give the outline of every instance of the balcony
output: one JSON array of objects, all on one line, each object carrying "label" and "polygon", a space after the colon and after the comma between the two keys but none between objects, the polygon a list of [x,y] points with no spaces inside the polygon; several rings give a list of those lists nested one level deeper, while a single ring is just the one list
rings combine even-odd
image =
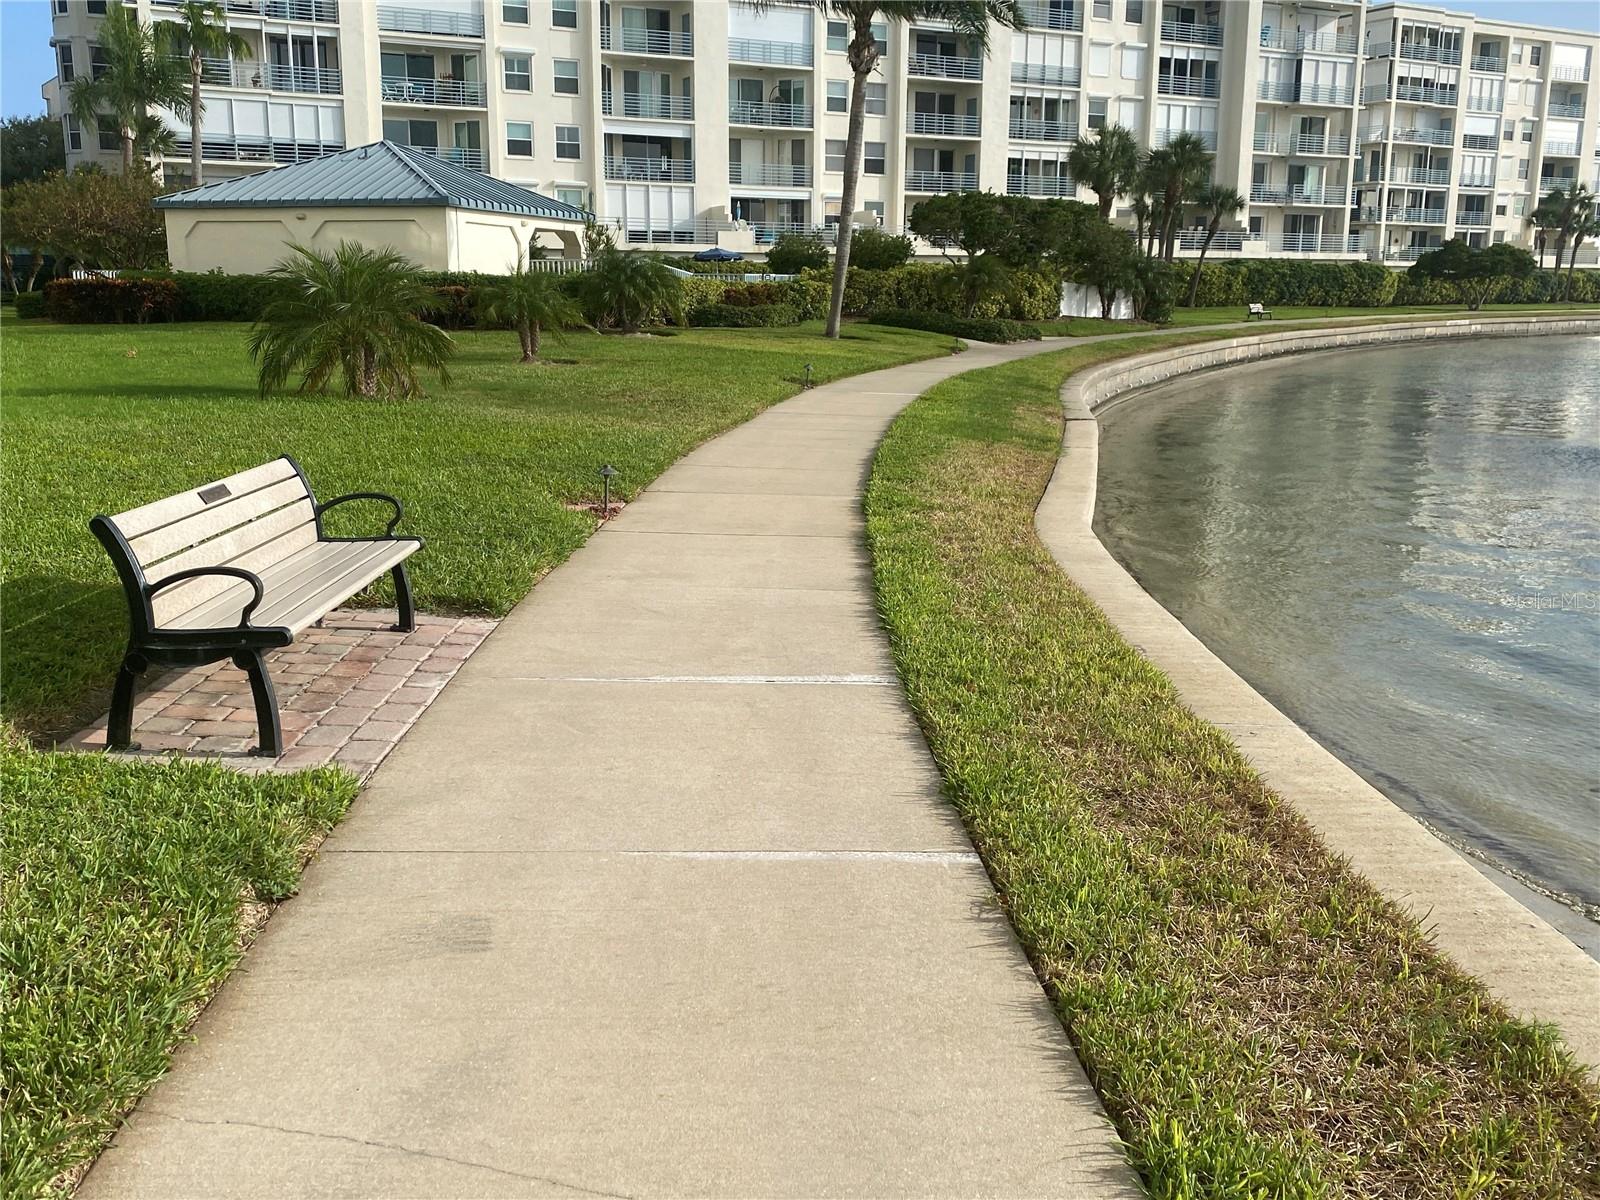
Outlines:
[{"label": "balcony", "polygon": [[1486,174],[1462,174],[1457,181],[1458,187],[1463,188],[1484,189],[1493,188],[1497,182],[1494,173]]},{"label": "balcony", "polygon": [[1252,149],[1259,153],[1278,154],[1347,156],[1350,148],[1349,138],[1341,135],[1332,136],[1302,135],[1281,135],[1269,133],[1255,133]]},{"label": "balcony", "polygon": [[1161,39],[1166,42],[1192,44],[1208,46],[1221,46],[1223,42],[1223,30],[1220,24],[1182,22],[1163,20],[1161,24]]},{"label": "balcony", "polygon": [[1356,54],[1360,45],[1355,34],[1328,33],[1312,33],[1274,29],[1269,26],[1263,26],[1260,32],[1260,45],[1265,48],[1294,52],[1305,52],[1351,54]]},{"label": "balcony", "polygon": [[1275,236],[1268,245],[1271,250],[1292,253],[1360,253],[1359,235],[1344,237],[1334,234],[1290,233],[1286,232]]},{"label": "balcony", "polygon": [[1403,167],[1392,167],[1388,177],[1390,182],[1425,185],[1444,186],[1448,184],[1450,179],[1450,171],[1448,166],[1441,168]]},{"label": "balcony", "polygon": [[678,120],[693,120],[693,101],[691,97],[678,97],[645,93],[623,93],[619,96],[611,90],[603,90],[602,95],[602,115],[635,118]]},{"label": "balcony", "polygon": [[1083,26],[1082,4],[1061,5],[1049,3],[1044,0],[1023,0],[1021,6],[1026,26],[1030,28],[1070,31],[1081,31]]},{"label": "balcony", "polygon": [[691,33],[619,27],[601,26],[601,50],[643,55],[663,55],[685,57],[693,57],[693,38]]},{"label": "balcony", "polygon": [[977,191],[977,177],[975,172],[955,172],[920,170],[911,170],[906,173],[905,190],[909,193],[939,193]]},{"label": "balcony", "polygon": [[814,118],[814,106],[809,104],[767,103],[734,101],[729,104],[729,123],[736,125],[811,128]]},{"label": "balcony", "polygon": [[947,136],[967,138],[979,137],[980,116],[914,112],[907,115],[906,133],[933,136]]},{"label": "balcony", "polygon": [[1056,86],[1075,87],[1079,86],[1081,79],[1081,68],[1077,66],[1056,66],[1040,64],[1018,63],[1013,62],[1011,66],[1011,81],[1016,82]]},{"label": "balcony", "polygon": [[799,44],[759,39],[729,38],[729,59],[734,62],[770,65],[799,66],[812,66],[814,59],[813,47],[809,44]]},{"label": "balcony", "polygon": [[1154,134],[1154,144],[1159,147],[1163,147],[1169,144],[1173,139],[1181,134],[1187,134],[1199,138],[1206,149],[1214,152],[1217,148],[1217,135],[1215,130],[1193,130],[1162,128],[1156,130]]},{"label": "balcony", "polygon": [[1543,147],[1543,157],[1580,157],[1581,148],[1578,142],[1558,141],[1546,141]]},{"label": "balcony", "polygon": [[[1247,243],[1262,239],[1242,230],[1218,230],[1209,245],[1209,254],[1242,252]],[[1205,246],[1208,231],[1197,228],[1184,228],[1176,231],[1175,246],[1181,252],[1197,252]]]},{"label": "balcony", "polygon": [[1462,140],[1463,148],[1469,150],[1494,150],[1498,143],[1495,135],[1477,134],[1464,134]]},{"label": "balcony", "polygon": [[481,12],[452,12],[384,5],[378,5],[376,11],[378,28],[383,31],[439,36],[482,39],[484,35],[484,18]]},{"label": "balcony", "polygon": [[1490,212],[1478,210],[1458,210],[1455,219],[1455,225],[1463,227],[1488,227],[1491,223]]},{"label": "balcony", "polygon": [[[342,89],[342,75],[338,70],[272,64],[259,62],[207,58],[202,60],[201,83],[212,86],[250,88],[278,91],[325,94],[338,94]],[[181,55],[171,57],[187,66],[189,60]]]},{"label": "balcony", "polygon": [[1211,98],[1217,98],[1220,94],[1220,84],[1218,79],[1201,77],[1177,76],[1167,73],[1160,73],[1158,77],[1158,90],[1160,94],[1166,95]]},{"label": "balcony", "polygon": [[1458,104],[1458,89],[1452,86],[1396,85],[1393,89],[1393,95],[1396,100],[1445,106],[1453,108]]},{"label": "balcony", "polygon": [[[202,135],[202,159],[209,161],[222,161],[281,164],[302,162],[341,152],[345,149],[343,143],[300,142],[292,140],[222,135]],[[177,137],[173,145],[174,157],[188,158],[192,155],[193,138]]]},{"label": "balcony", "polygon": [[1468,68],[1472,71],[1484,73],[1504,74],[1506,69],[1506,61],[1502,58],[1482,55],[1471,57]]},{"label": "balcony", "polygon": [[662,158],[624,157],[607,155],[604,159],[604,175],[606,179],[642,182],[694,182],[694,161]]},{"label": "balcony", "polygon": [[410,149],[440,158],[464,169],[483,171],[487,165],[487,154],[483,149],[449,146],[434,146],[412,145]]},{"label": "balcony", "polygon": [[1354,88],[1311,85],[1303,84],[1297,86],[1293,81],[1273,81],[1263,80],[1258,83],[1258,99],[1269,102],[1311,104],[1348,105],[1354,102]]},{"label": "balcony", "polygon": [[409,104],[439,107],[484,107],[486,103],[486,88],[482,82],[416,78],[401,76],[382,76],[381,81],[382,99],[385,104]]},{"label": "balcony", "polygon": [[751,186],[810,187],[813,179],[812,167],[806,165],[766,163],[756,164],[731,163],[729,169],[729,184]]},{"label": "balcony", "polygon": [[1379,220],[1381,211],[1381,219],[1388,223],[1442,225],[1446,223],[1446,213],[1444,209],[1404,208],[1393,208],[1381,210],[1375,206],[1366,206],[1362,211],[1362,220]]},{"label": "balcony", "polygon": [[1557,103],[1553,102],[1548,106],[1547,115],[1553,118],[1576,119],[1582,119],[1584,112],[1584,105],[1581,101],[1574,103]]},{"label": "balcony", "polygon": [[[337,0],[224,0],[223,6],[229,15],[258,16],[281,20],[308,21],[337,23],[339,16]],[[178,8],[184,0],[153,0],[154,7]]]},{"label": "balcony", "polygon": [[1466,108],[1469,112],[1488,113],[1498,114],[1502,112],[1504,107],[1504,95],[1474,95],[1469,91]]},{"label": "balcony", "polygon": [[1255,203],[1314,206],[1335,205],[1342,206],[1348,203],[1349,190],[1342,185],[1330,185],[1318,187],[1295,186],[1291,187],[1263,184],[1252,184],[1250,191],[1250,202]]},{"label": "balcony", "polygon": [[1077,140],[1078,134],[1077,122],[1065,122],[1012,117],[1009,123],[1009,134],[1012,139],[1058,142],[1072,142]]},{"label": "balcony", "polygon": [[969,57],[919,54],[912,53],[908,60],[908,74],[912,76],[953,79],[978,80],[982,79],[982,59]]},{"label": "balcony", "polygon": [[1550,77],[1554,80],[1576,82],[1587,82],[1589,78],[1588,66],[1578,67],[1557,66],[1552,68]]},{"label": "balcony", "polygon": [[1008,173],[1006,191],[1008,195],[1039,197],[1063,197],[1070,198],[1076,195],[1076,186],[1071,177]]},{"label": "balcony", "polygon": [[1396,49],[1392,43],[1382,43],[1369,49],[1368,53],[1369,57],[1397,57],[1404,60],[1430,62],[1454,65],[1460,65],[1463,56],[1459,47],[1432,46],[1424,43],[1408,42],[1403,40]]}]

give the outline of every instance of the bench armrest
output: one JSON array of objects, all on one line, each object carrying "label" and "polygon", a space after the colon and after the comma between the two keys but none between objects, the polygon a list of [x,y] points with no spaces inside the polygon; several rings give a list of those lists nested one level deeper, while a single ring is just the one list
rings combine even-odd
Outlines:
[{"label": "bench armrest", "polygon": [[402,502],[390,494],[374,492],[358,492],[343,495],[318,503],[314,509],[314,517],[319,538],[324,538],[322,517],[325,512],[342,503],[359,500],[377,500],[389,503],[394,511],[383,536],[391,538],[395,536],[395,530],[404,516],[404,508]]},{"label": "bench armrest", "polygon": [[177,572],[145,587],[145,597],[148,602],[159,592],[174,584],[213,575],[231,576],[249,584],[253,590],[252,599],[243,607],[238,628],[249,628],[250,618],[264,598],[264,587],[260,578],[254,573],[242,568],[221,565],[190,568]]}]

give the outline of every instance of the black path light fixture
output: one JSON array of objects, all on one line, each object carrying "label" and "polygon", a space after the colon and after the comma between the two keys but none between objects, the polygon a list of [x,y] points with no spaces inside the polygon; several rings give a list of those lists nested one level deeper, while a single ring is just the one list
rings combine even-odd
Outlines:
[{"label": "black path light fixture", "polygon": [[603,502],[601,516],[602,521],[609,519],[611,506],[610,501],[610,492],[611,480],[618,472],[611,464],[607,463],[600,468],[599,474],[603,482]]},{"label": "black path light fixture", "polygon": [[807,362],[804,367],[803,389],[810,390],[813,386],[813,363]]}]

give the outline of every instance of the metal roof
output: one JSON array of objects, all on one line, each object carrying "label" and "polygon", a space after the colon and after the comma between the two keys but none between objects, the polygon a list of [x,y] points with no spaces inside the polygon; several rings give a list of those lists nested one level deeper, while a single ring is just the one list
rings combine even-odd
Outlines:
[{"label": "metal roof", "polygon": [[583,223],[588,215],[582,209],[479,172],[464,169],[435,154],[386,140],[327,156],[161,196],[152,203],[159,208],[231,207],[235,208],[345,206],[449,206]]}]

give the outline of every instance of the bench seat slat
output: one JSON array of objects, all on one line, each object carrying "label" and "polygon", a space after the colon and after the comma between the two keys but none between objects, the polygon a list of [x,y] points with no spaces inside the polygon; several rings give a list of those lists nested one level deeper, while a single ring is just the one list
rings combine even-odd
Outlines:
[{"label": "bench seat slat", "polygon": [[[191,567],[221,565],[241,567],[258,574],[317,543],[316,527],[307,504],[254,521],[239,531],[165,560],[152,573],[152,582]],[[228,576],[208,575],[175,586],[156,595],[152,603],[152,614],[159,626],[236,586],[245,586]]]},{"label": "bench seat slat", "polygon": [[130,548],[146,573],[151,574],[153,565],[170,566],[162,561],[172,555],[208,544],[210,540],[223,534],[236,532],[274,511],[298,502],[305,507],[306,518],[310,519],[311,500],[302,481],[296,476],[214,504],[202,510],[129,540]]},{"label": "bench seat slat", "polygon": [[299,478],[294,465],[288,458],[280,458],[195,489],[117,514],[112,520],[125,538],[131,541],[157,529],[213,507],[201,498],[201,494],[223,484],[235,496],[253,492],[285,479]]}]

